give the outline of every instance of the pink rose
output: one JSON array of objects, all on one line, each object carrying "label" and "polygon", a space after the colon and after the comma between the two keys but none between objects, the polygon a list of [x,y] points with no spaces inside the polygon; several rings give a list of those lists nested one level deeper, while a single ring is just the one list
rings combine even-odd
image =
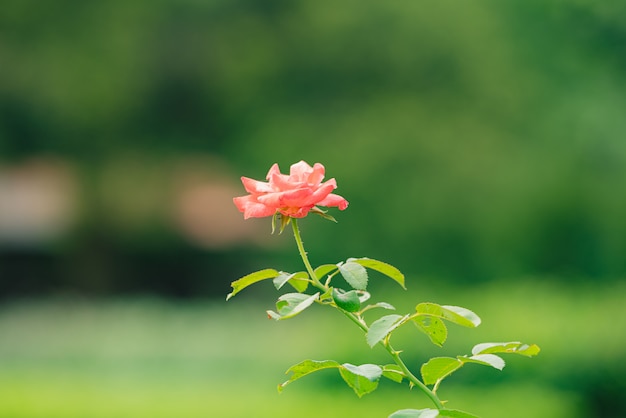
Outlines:
[{"label": "pink rose", "polygon": [[347,209],[348,204],[347,200],[338,195],[331,193],[337,186],[334,178],[322,183],[326,168],[318,162],[312,167],[302,160],[290,167],[290,175],[281,174],[278,164],[274,164],[270,169],[266,177],[269,182],[263,182],[245,177],[241,178],[244,188],[251,194],[240,197],[235,197],[233,200],[239,211],[244,213],[244,218],[273,216],[277,212],[292,218],[301,218],[306,216],[316,205],[330,207],[337,207],[341,210]]}]

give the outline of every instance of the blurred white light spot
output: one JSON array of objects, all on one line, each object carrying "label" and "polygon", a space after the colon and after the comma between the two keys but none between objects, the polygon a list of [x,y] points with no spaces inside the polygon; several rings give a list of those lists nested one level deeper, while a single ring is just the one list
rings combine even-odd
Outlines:
[{"label": "blurred white light spot", "polygon": [[0,168],[0,243],[12,245],[34,245],[57,238],[68,230],[76,213],[76,189],[73,177],[68,167],[64,164],[55,160],[38,159],[26,162],[20,165]]}]

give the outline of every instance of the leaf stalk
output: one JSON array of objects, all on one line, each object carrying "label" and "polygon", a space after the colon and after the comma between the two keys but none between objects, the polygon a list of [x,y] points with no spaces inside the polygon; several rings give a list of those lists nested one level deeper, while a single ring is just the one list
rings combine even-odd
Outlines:
[{"label": "leaf stalk", "polygon": [[[434,391],[432,391],[411,372],[400,356],[400,351],[396,351],[391,345],[388,338],[385,338],[378,343],[382,345],[402,371],[411,384],[418,387],[434,404],[439,410],[444,409],[443,404]],[[296,243],[299,253],[307,271],[311,278],[313,285],[324,292],[330,291],[328,280],[326,284],[322,284],[316,275],[311,265],[304,247],[300,232],[298,226],[296,218],[292,218],[291,222]],[[367,325],[359,316],[345,310],[337,308],[340,311],[350,320],[358,326],[363,332],[367,333],[369,329]]]}]

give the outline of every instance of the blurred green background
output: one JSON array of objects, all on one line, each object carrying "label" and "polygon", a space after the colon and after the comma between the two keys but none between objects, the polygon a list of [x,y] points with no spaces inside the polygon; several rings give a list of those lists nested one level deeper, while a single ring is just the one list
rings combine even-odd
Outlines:
[{"label": "blurred green background", "polygon": [[279,396],[274,388],[290,365],[305,358],[358,362],[387,362],[382,352],[370,350],[345,320],[312,310],[285,324],[265,320],[276,295],[269,283],[247,290],[227,304],[223,301],[232,281],[258,268],[301,269],[290,234],[270,235],[269,219],[243,221],[231,198],[244,193],[239,176],[262,179],[275,161],[286,171],[294,161],[322,162],[351,205],[335,225],[316,217],[301,223],[305,243],[315,266],[362,255],[390,262],[408,275],[406,293],[385,279],[372,280],[372,289],[405,310],[424,300],[465,306],[477,312],[485,323],[477,330],[451,329],[450,341],[440,350],[412,333],[397,337],[415,371],[429,356],[465,354],[479,341],[520,340],[539,344],[544,351],[536,359],[512,358],[503,372],[466,368],[441,386],[452,406],[491,417],[626,417],[626,306],[626,3],[585,0],[340,2],[265,0],[111,0],[106,2],[7,0],[0,9],[0,417],[189,417],[386,416],[397,409],[429,407],[425,398],[389,383],[360,400],[331,372],[300,381]]}]

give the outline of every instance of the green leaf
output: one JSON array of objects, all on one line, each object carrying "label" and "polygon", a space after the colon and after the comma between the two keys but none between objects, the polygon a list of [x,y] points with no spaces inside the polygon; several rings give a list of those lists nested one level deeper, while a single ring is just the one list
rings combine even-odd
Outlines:
[{"label": "green leaf", "polygon": [[320,361],[306,360],[289,368],[286,373],[293,373],[288,380],[278,386],[278,391],[281,393],[285,386],[298,379],[309,374],[320,370],[332,368],[338,368],[343,379],[355,392],[360,397],[363,395],[371,392],[377,388],[379,379],[382,375],[383,369],[379,366],[371,364],[366,364],[357,366],[347,363],[341,365],[337,362],[332,360]]},{"label": "green leaf", "polygon": [[334,301],[338,307],[346,311],[351,312],[355,312],[359,311],[360,307],[360,298],[358,292],[355,290],[353,290],[346,292],[341,289],[333,288],[332,292],[332,296]]},{"label": "green leaf", "polygon": [[540,348],[534,344],[530,345],[519,342],[505,342],[501,343],[481,343],[473,347],[472,352],[473,355],[483,354],[504,353],[509,353],[518,354],[530,357],[537,355],[540,351]]},{"label": "green leaf", "polygon": [[372,305],[368,305],[374,308],[380,307],[388,310],[395,310],[395,307],[392,305],[388,303],[384,302],[379,302],[377,303]]},{"label": "green leaf", "polygon": [[287,282],[299,292],[301,293],[307,289],[308,285],[308,274],[305,272],[299,272],[291,274],[290,273],[280,272],[278,276],[273,279],[274,286],[278,290]]},{"label": "green leaf", "polygon": [[455,306],[441,305],[433,303],[421,303],[416,306],[417,314],[430,315],[438,317],[459,325],[472,328],[480,325],[481,321],[479,317],[473,312],[465,308]]},{"label": "green leaf", "polygon": [[462,307],[455,306],[443,305],[442,307],[444,310],[444,319],[462,326],[473,328],[478,326],[482,323],[480,317],[470,310]]},{"label": "green leaf", "polygon": [[463,356],[459,356],[458,359],[464,363],[475,363],[490,366],[499,370],[502,370],[505,366],[504,360],[500,357],[493,354],[479,354],[469,357]]},{"label": "green leaf", "polygon": [[228,300],[245,288],[255,283],[263,280],[270,279],[274,278],[279,275],[278,271],[274,269],[265,269],[247,275],[231,283],[231,287],[233,288],[233,291],[227,295],[226,300]]},{"label": "green leaf", "polygon": [[435,418],[439,416],[439,411],[432,409],[423,409],[419,410],[411,409],[402,409],[404,410],[399,410],[390,415],[388,418]]},{"label": "green leaf", "polygon": [[322,281],[322,280],[326,274],[327,275],[334,271],[338,269],[338,266],[333,264],[327,264],[319,266],[314,270],[314,272],[318,280]]},{"label": "green leaf", "polygon": [[420,370],[424,383],[428,385],[436,383],[449,375],[463,366],[463,362],[457,358],[443,357],[436,357],[423,364]]},{"label": "green leaf", "polygon": [[458,418],[481,418],[477,416],[463,411],[458,410],[444,409],[439,411],[441,417]]},{"label": "green leaf", "polygon": [[371,309],[377,308],[381,308],[389,310],[395,310],[394,306],[388,303],[384,302],[377,302],[379,303],[368,305],[362,309],[362,312],[364,312]]},{"label": "green leaf", "polygon": [[443,357],[438,357],[430,359],[427,363],[423,364],[421,368],[421,372],[424,383],[428,385],[433,384],[437,385],[445,378],[460,368],[465,364],[469,363],[473,363],[490,366],[500,370],[505,366],[504,361],[498,356],[491,354],[482,354],[469,357],[465,356],[458,356],[457,358]]},{"label": "green leaf", "polygon": [[354,289],[361,290],[366,290],[368,282],[368,277],[366,269],[361,265],[355,262],[347,262],[338,264],[339,271],[344,278]]},{"label": "green leaf", "polygon": [[362,376],[372,381],[377,381],[382,375],[383,370],[380,366],[372,364],[365,364],[358,366],[353,365],[349,363],[344,363],[342,366],[347,370],[357,375]]},{"label": "green leaf", "polygon": [[313,372],[325,369],[334,368],[339,368],[342,366],[337,362],[332,360],[320,361],[310,360],[306,360],[290,367],[285,374],[292,373],[291,377],[286,381],[278,386],[278,391],[281,393],[285,386],[294,381]]},{"label": "green leaf", "polygon": [[359,264],[365,267],[370,269],[375,270],[389,277],[394,280],[404,288],[406,289],[405,284],[405,278],[403,274],[395,267],[391,265],[384,262],[364,257],[365,258],[351,258],[346,261],[350,262],[354,262]]},{"label": "green leaf", "polygon": [[367,301],[371,298],[371,294],[369,292],[360,290],[362,291],[356,291],[356,292],[359,296],[359,300],[361,304],[365,303]]},{"label": "green leaf", "polygon": [[334,288],[330,288],[320,295],[320,299],[319,300],[324,303],[328,303],[332,301],[333,301],[332,294],[332,289]]},{"label": "green leaf", "polygon": [[404,377],[406,377],[405,373],[401,369],[398,365],[394,364],[391,364],[383,366],[383,376],[397,383],[401,383]]},{"label": "green leaf", "polygon": [[413,321],[419,330],[425,333],[435,345],[441,346],[445,343],[448,334],[446,325],[439,317],[427,315],[420,315],[413,318]]},{"label": "green leaf", "polygon": [[300,293],[305,292],[308,287],[309,281],[308,283],[307,277],[308,279],[308,274],[304,272],[300,272],[304,275],[299,277],[298,276],[294,277],[287,282],[294,288],[294,289]]},{"label": "green leaf", "polygon": [[391,332],[396,328],[401,325],[402,325],[402,321],[405,317],[395,314],[387,315],[380,318],[372,323],[366,335],[366,340],[368,344],[372,347],[382,340]]},{"label": "green leaf", "polygon": [[319,292],[313,295],[309,295],[298,293],[291,293],[282,295],[277,301],[276,305],[278,313],[271,311],[266,311],[269,317],[276,320],[282,320],[291,318],[300,313],[308,307],[319,298],[320,293]]},{"label": "green leaf", "polygon": [[356,366],[346,363],[339,370],[341,375],[344,380],[354,391],[360,397],[375,390],[378,385],[378,380],[382,374],[382,370],[379,366],[368,364],[360,366]]}]

